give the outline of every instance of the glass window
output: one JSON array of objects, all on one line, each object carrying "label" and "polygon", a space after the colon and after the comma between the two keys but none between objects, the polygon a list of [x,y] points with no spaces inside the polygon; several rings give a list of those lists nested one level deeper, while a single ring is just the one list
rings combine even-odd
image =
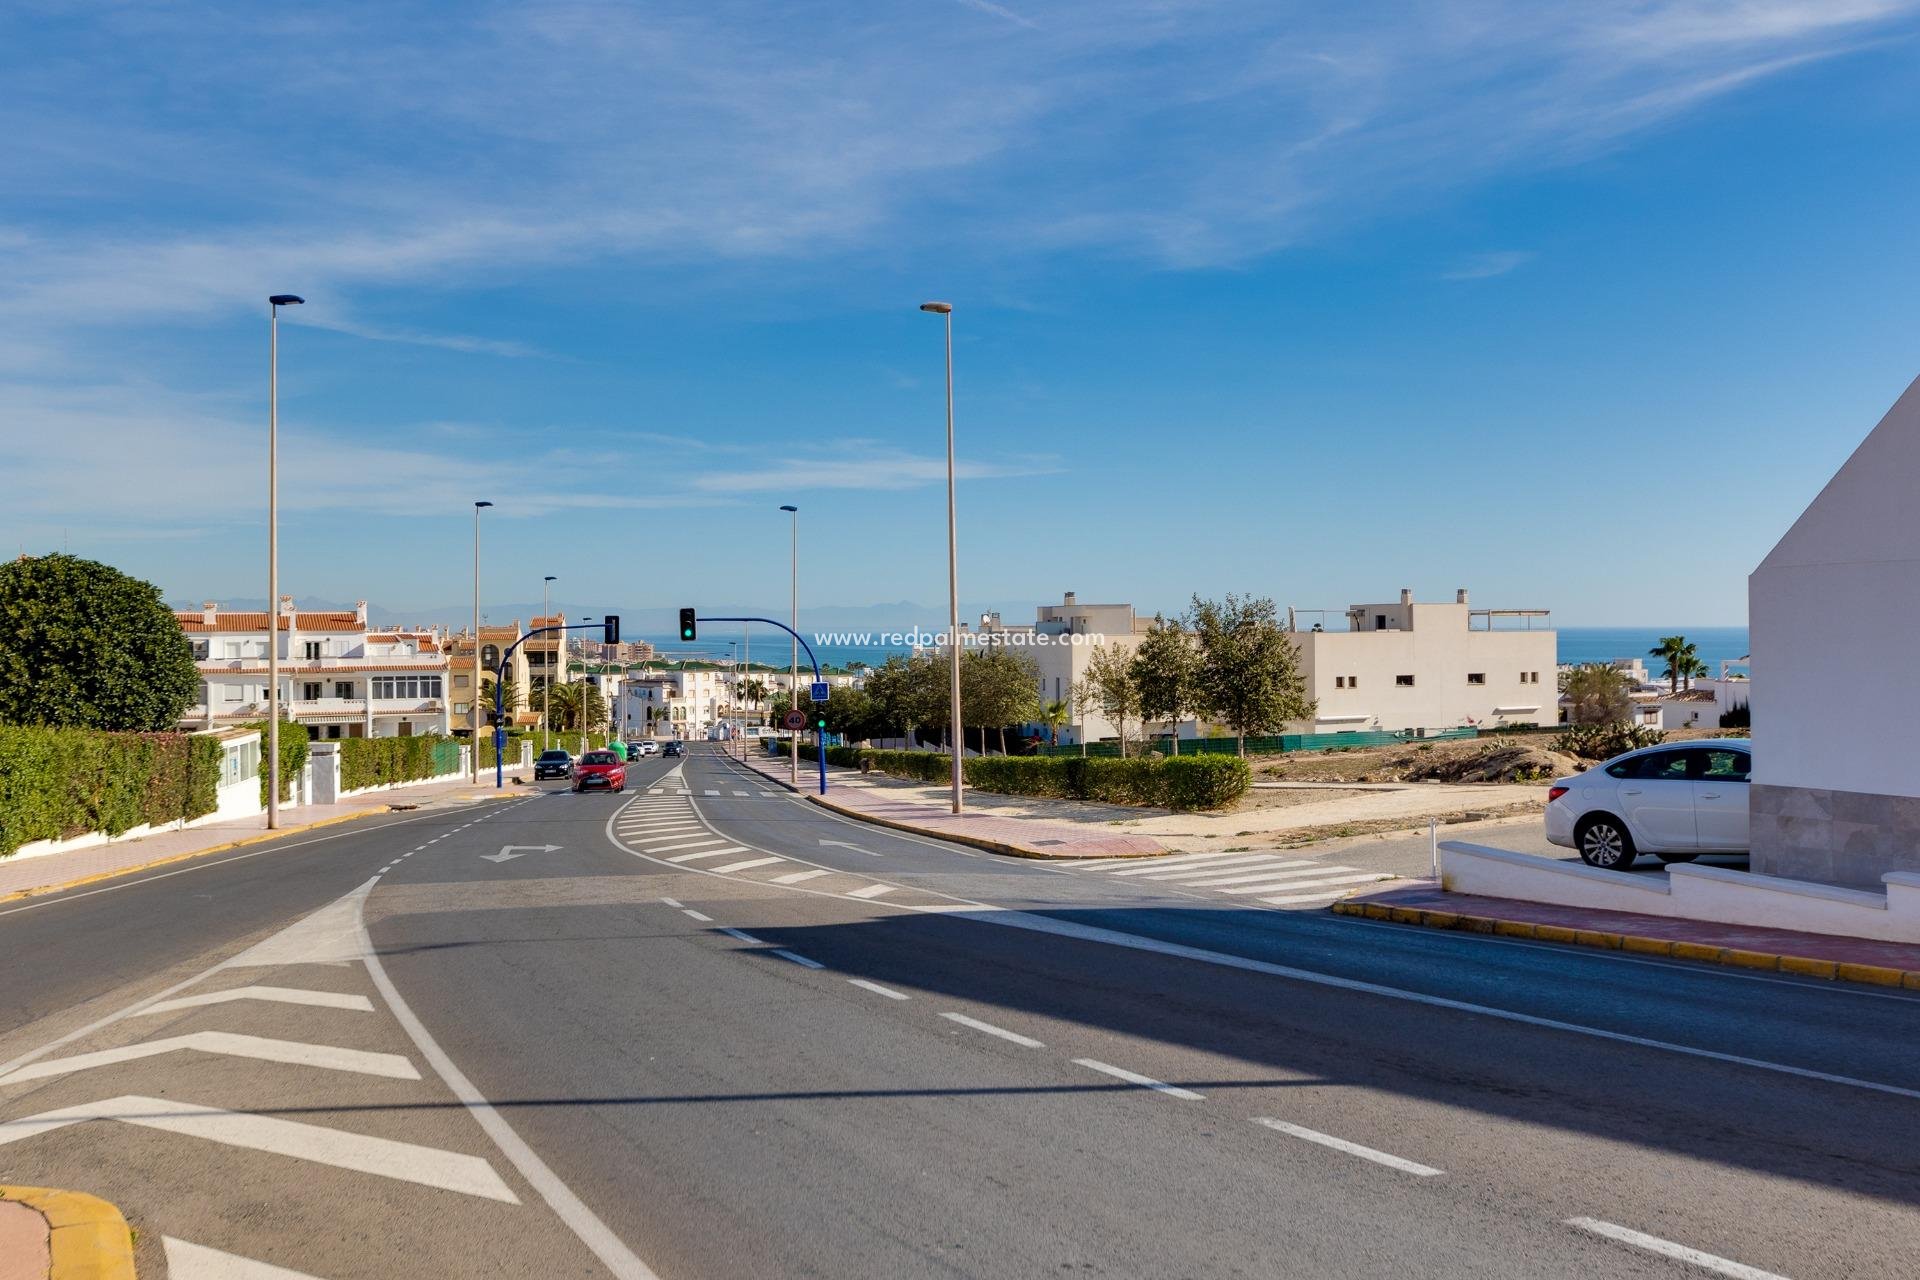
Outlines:
[{"label": "glass window", "polygon": [[1410,674],[1396,675],[1396,685],[1403,687],[1412,687],[1415,683],[1415,677]]},{"label": "glass window", "polygon": [[1610,766],[1607,771],[1612,777],[1639,780],[1685,780],[1687,773],[1687,751],[1659,751],[1633,757]]},{"label": "glass window", "polygon": [[1486,681],[1485,673],[1467,673],[1467,683],[1470,685],[1484,685]]},{"label": "glass window", "polygon": [[1730,749],[1709,749],[1695,751],[1699,765],[1696,775],[1701,780],[1736,781],[1747,781],[1750,770],[1750,758],[1747,753]]}]

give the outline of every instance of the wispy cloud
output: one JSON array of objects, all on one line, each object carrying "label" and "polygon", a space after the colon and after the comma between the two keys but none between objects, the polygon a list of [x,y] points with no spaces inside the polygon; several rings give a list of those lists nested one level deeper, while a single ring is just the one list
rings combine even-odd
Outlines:
[{"label": "wispy cloud", "polygon": [[1448,281],[1466,281],[1490,278],[1507,274],[1530,262],[1537,256],[1532,250],[1507,250],[1479,253],[1466,257],[1440,274],[1440,279]]},{"label": "wispy cloud", "polygon": [[957,0],[961,5],[1028,29],[1038,29],[1038,24],[1030,19],[990,0]]}]

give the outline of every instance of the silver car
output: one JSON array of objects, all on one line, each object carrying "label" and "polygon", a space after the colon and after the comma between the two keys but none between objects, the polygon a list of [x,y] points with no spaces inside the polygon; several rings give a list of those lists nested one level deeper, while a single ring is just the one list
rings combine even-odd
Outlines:
[{"label": "silver car", "polygon": [[1556,781],[1550,789],[1545,818],[1546,836],[1551,843],[1575,849],[1589,866],[1624,871],[1644,852],[1669,863],[1690,861],[1701,853],[1743,853],[1749,850],[1748,800],[1751,747],[1749,739],[1715,739],[1641,749],[1615,758],[1582,773]]}]

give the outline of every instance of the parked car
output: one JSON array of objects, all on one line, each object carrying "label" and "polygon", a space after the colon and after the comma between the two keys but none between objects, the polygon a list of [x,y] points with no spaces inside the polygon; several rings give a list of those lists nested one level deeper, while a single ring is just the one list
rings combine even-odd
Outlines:
[{"label": "parked car", "polygon": [[626,778],[626,764],[615,752],[605,749],[589,751],[583,754],[573,772],[573,792],[580,793],[594,788],[619,792],[624,790]]},{"label": "parked car", "polygon": [[1668,863],[1690,861],[1702,853],[1744,853],[1750,849],[1748,800],[1751,747],[1749,739],[1719,739],[1643,748],[1552,784],[1544,821],[1549,842],[1576,849],[1585,863],[1605,869],[1626,870],[1640,854],[1651,854]]},{"label": "parked car", "polygon": [[636,745],[641,756],[652,756],[658,753],[659,747],[657,743],[650,739],[640,740]]},{"label": "parked car", "polygon": [[651,743],[637,740],[626,743],[627,751],[627,757],[630,762],[636,760],[653,753]]},{"label": "parked car", "polygon": [[683,744],[678,741],[673,741],[666,744],[662,754],[666,757],[683,756]]},{"label": "parked car", "polygon": [[535,762],[534,773],[536,781],[551,779],[566,779],[571,777],[573,772],[573,761],[570,753],[563,749],[551,749],[542,752]]}]

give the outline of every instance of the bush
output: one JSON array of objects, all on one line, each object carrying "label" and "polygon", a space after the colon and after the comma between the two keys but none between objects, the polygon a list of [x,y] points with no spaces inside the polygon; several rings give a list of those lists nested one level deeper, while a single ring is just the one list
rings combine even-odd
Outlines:
[{"label": "bush", "polygon": [[1659,744],[1666,737],[1663,731],[1622,722],[1609,724],[1574,726],[1556,737],[1552,743],[1555,750],[1587,760],[1604,760],[1631,750]]},{"label": "bush", "polygon": [[[1156,805],[1178,810],[1217,809],[1232,806],[1251,786],[1251,768],[1238,756],[1207,755],[1162,758],[1056,757],[991,756],[966,758],[963,766],[966,783],[985,792],[1081,800],[1132,806]],[[861,758],[871,761],[874,769],[895,776],[923,782],[944,782],[951,777],[951,757],[943,753],[829,748],[829,763],[856,765]],[[835,758],[839,751],[849,752],[849,759]]]},{"label": "bush", "polygon": [[1175,810],[1205,810],[1228,808],[1244,796],[1251,786],[1251,769],[1245,760],[1235,756],[1206,755],[1170,758],[1160,768],[1162,805]]},{"label": "bush", "polygon": [[0,726],[0,857],[33,840],[67,838],[96,831],[115,836],[142,824],[158,826],[205,815],[216,808],[221,746],[215,738],[178,733],[110,733],[93,730]]},{"label": "bush", "polygon": [[428,779],[439,775],[437,753],[442,744],[455,743],[455,738],[436,735],[419,735],[408,737],[343,739],[339,741],[341,768],[341,786],[343,791]]},{"label": "bush", "polygon": [[[305,728],[293,722],[283,721],[279,735],[281,799],[283,803],[293,799],[293,788],[309,758],[311,738]],[[267,756],[268,722],[263,720],[244,726],[260,732],[261,762],[259,772],[259,794],[262,807],[266,807],[268,795],[268,760]]]},{"label": "bush", "polygon": [[1731,728],[1746,729],[1751,727],[1751,718],[1750,707],[1749,703],[1742,703],[1730,710],[1721,714],[1719,718],[1719,728]]}]

